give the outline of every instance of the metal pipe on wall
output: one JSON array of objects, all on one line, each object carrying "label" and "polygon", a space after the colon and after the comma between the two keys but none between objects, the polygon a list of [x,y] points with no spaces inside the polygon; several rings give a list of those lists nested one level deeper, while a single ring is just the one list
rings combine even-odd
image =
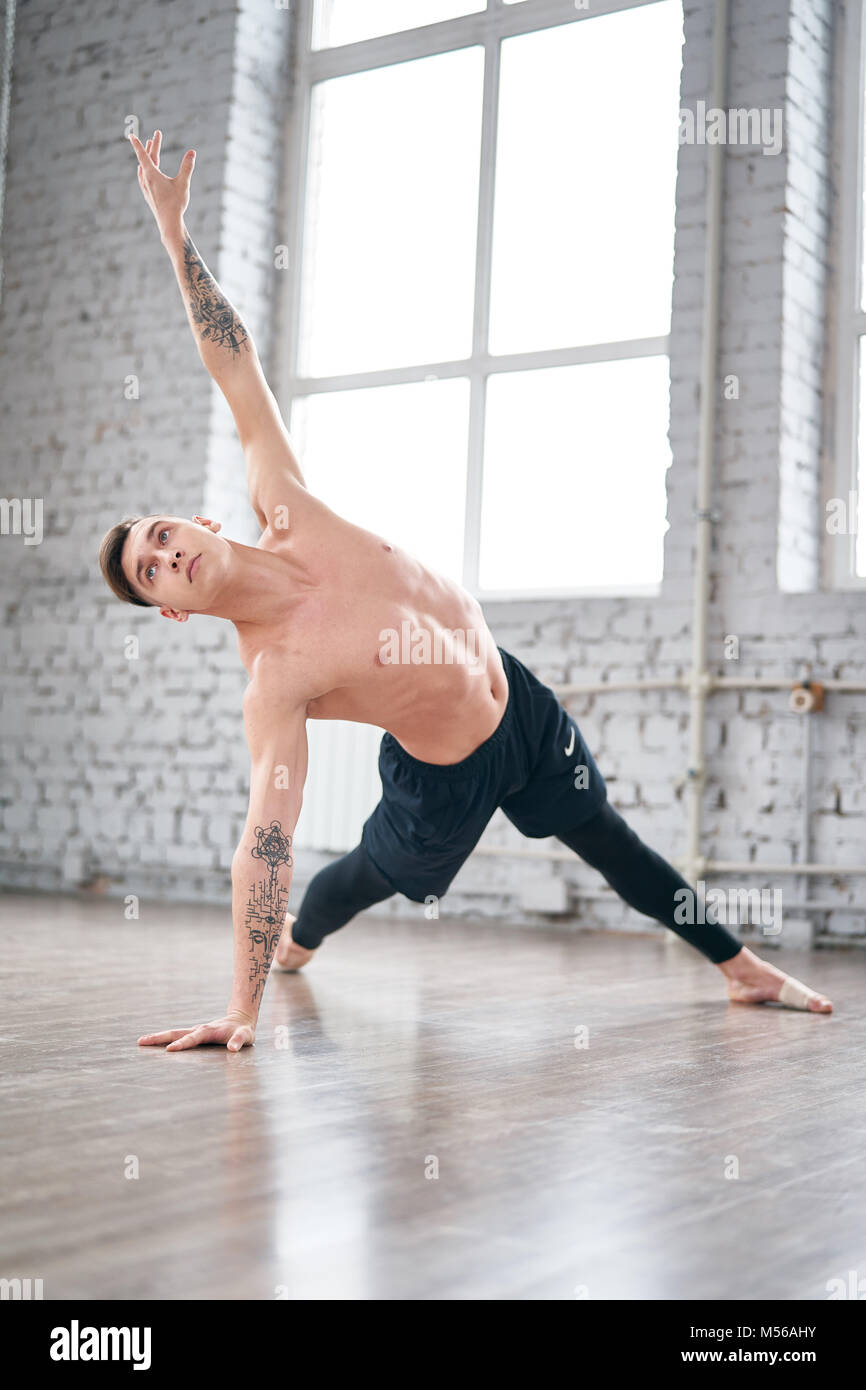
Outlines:
[{"label": "metal pipe on wall", "polygon": [[[703,859],[702,874],[719,874],[738,873],[746,876],[795,875],[842,877],[866,875],[866,865],[845,866],[806,862],[793,864],[759,863],[747,861],[725,861]],[[472,853],[487,856],[575,862],[575,853],[571,851],[540,847],[536,849],[517,849],[506,846],[479,845]],[[862,911],[862,908],[850,907],[852,911]],[[841,906],[836,910],[845,910]]]},{"label": "metal pipe on wall", "polygon": [[[691,682],[689,677],[670,677],[572,683],[560,683],[550,686],[558,696],[602,693],[620,691],[666,690],[689,690]],[[717,676],[707,673],[707,695],[726,689],[736,690],[768,690],[791,689],[799,683],[789,677],[735,677]],[[861,682],[821,678],[820,683],[824,689],[838,693],[866,693],[866,682]]]},{"label": "metal pipe on wall", "polygon": [[[801,814],[800,847],[799,852],[802,859],[808,863],[812,852],[812,780],[813,746],[813,725],[809,712],[804,720],[802,753]],[[804,902],[804,910],[808,912],[808,903],[811,896],[811,876],[804,875],[798,889],[802,894]]]},{"label": "metal pipe on wall", "polygon": [[[695,550],[692,615],[692,662],[689,691],[690,701],[687,844],[687,865],[684,876],[694,883],[702,871],[701,843],[705,774],[706,708],[709,674],[707,667],[707,639],[712,511],[713,469],[715,450],[715,411],[718,344],[722,223],[723,143],[708,146],[708,171],[701,356]],[[728,0],[715,0],[712,104],[718,111],[726,106]]]},{"label": "metal pipe on wall", "polygon": [[732,873],[759,875],[784,875],[835,876],[842,877],[866,875],[866,864],[843,866],[808,862],[792,864],[769,864],[740,861],[705,860],[704,872],[725,874]]}]

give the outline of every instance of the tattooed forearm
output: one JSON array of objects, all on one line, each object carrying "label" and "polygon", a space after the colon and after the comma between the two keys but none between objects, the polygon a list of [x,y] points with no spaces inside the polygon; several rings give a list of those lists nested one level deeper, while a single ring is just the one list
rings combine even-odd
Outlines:
[{"label": "tattooed forearm", "polygon": [[280,938],[285,921],[288,904],[288,887],[279,882],[278,874],[282,865],[292,866],[291,837],[282,833],[280,822],[274,820],[269,827],[256,827],[257,844],[250,850],[253,858],[263,861],[268,870],[267,876],[251,883],[246,911],[246,924],[249,934],[249,981],[254,1005],[259,1002],[267,979],[273,955]]},{"label": "tattooed forearm", "polygon": [[188,233],[184,236],[184,270],[192,319],[198,328],[201,338],[220,348],[226,348],[235,356],[239,356],[242,349],[249,351],[248,334],[243,323],[223,294],[213,277],[205,266]]}]

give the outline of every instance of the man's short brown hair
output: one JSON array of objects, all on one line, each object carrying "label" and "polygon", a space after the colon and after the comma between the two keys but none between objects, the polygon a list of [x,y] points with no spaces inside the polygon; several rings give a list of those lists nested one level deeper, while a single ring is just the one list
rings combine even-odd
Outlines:
[{"label": "man's short brown hair", "polygon": [[124,601],[140,606],[155,606],[138,595],[132,587],[122,567],[121,558],[124,544],[131,528],[142,518],[132,517],[118,522],[105,535],[99,548],[99,562],[104,577],[115,596]]}]

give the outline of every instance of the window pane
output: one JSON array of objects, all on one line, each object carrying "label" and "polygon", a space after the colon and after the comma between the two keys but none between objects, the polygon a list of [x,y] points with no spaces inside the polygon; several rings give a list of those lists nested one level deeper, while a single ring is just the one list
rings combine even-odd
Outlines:
[{"label": "window pane", "polygon": [[351,43],[386,34],[426,25],[480,11],[486,8],[486,0],[316,0],[314,11],[313,48],[317,49]]},{"label": "window pane", "polygon": [[[861,234],[860,261],[861,278],[860,293],[860,310],[866,310],[866,103],[864,103],[864,125],[860,132],[861,146]],[[861,68],[861,89],[866,77],[866,73]]]},{"label": "window pane", "polygon": [[471,349],[484,50],[472,48],[323,82],[314,89],[304,252],[300,352],[300,373],[317,376],[467,356]]},{"label": "window pane", "polygon": [[666,519],[665,473],[671,458],[667,435],[669,416],[669,368],[667,356],[491,376],[488,385],[480,565],[480,586],[487,590],[568,590],[655,584],[661,580]]},{"label": "window pane", "polygon": [[294,401],[291,429],[301,452],[305,476],[312,491],[344,518],[389,539],[435,569],[458,581],[462,579],[469,389],[467,380],[455,379],[361,390],[318,394]]},{"label": "window pane", "polygon": [[672,282],[682,16],[680,0],[664,0],[641,8],[516,37],[503,41],[494,226],[490,347],[499,353],[662,335],[669,331]]},{"label": "window pane", "polygon": [[[864,349],[865,340],[862,336],[858,341],[859,366],[858,443],[856,482],[857,504],[855,552],[855,575],[866,578],[866,353]],[[844,498],[847,518],[852,498]]]}]

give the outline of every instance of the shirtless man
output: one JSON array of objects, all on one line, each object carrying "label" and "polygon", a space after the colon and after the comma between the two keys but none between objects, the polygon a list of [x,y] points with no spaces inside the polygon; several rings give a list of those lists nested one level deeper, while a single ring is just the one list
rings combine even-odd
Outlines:
[{"label": "shirtless man", "polygon": [[[458,585],[433,573],[390,542],[343,519],[309,492],[248,331],[200,258],[184,222],[195,153],[188,151],[173,179],[159,168],[161,132],[144,145],[133,136],[139,182],[171,259],[200,356],[229,402],[245,456],[250,499],[263,534],[255,548],[227,540],[214,520],[157,514],[120,523],[105,536],[100,552],[102,570],[115,595],[184,623],[193,612],[224,617],[236,626],[241,660],[250,677],[242,708],[251,760],[250,808],[233,864],[234,983],[224,1016],[198,1026],[145,1035],[138,1043],[179,1049],[224,1042],[232,1051],[252,1043],[269,968],[300,969],[326,937],[368,906],[399,891],[416,902],[442,897],[498,805],[527,836],[556,836],[597,869],[632,907],[672,928],[723,971],[731,1000],[746,1003],[773,1001],[814,1012],[831,1012],[831,1002],[759,958],[719,924],[684,926],[679,908],[690,888],[669,864],[640,841],[607,801],[605,784],[575,724],[549,689],[492,639],[479,604]],[[385,729],[380,755],[384,797],[365,824],[359,847],[314,876],[296,918],[287,913],[292,866],[291,846],[307,768],[306,720],[312,718],[366,722]]]}]

